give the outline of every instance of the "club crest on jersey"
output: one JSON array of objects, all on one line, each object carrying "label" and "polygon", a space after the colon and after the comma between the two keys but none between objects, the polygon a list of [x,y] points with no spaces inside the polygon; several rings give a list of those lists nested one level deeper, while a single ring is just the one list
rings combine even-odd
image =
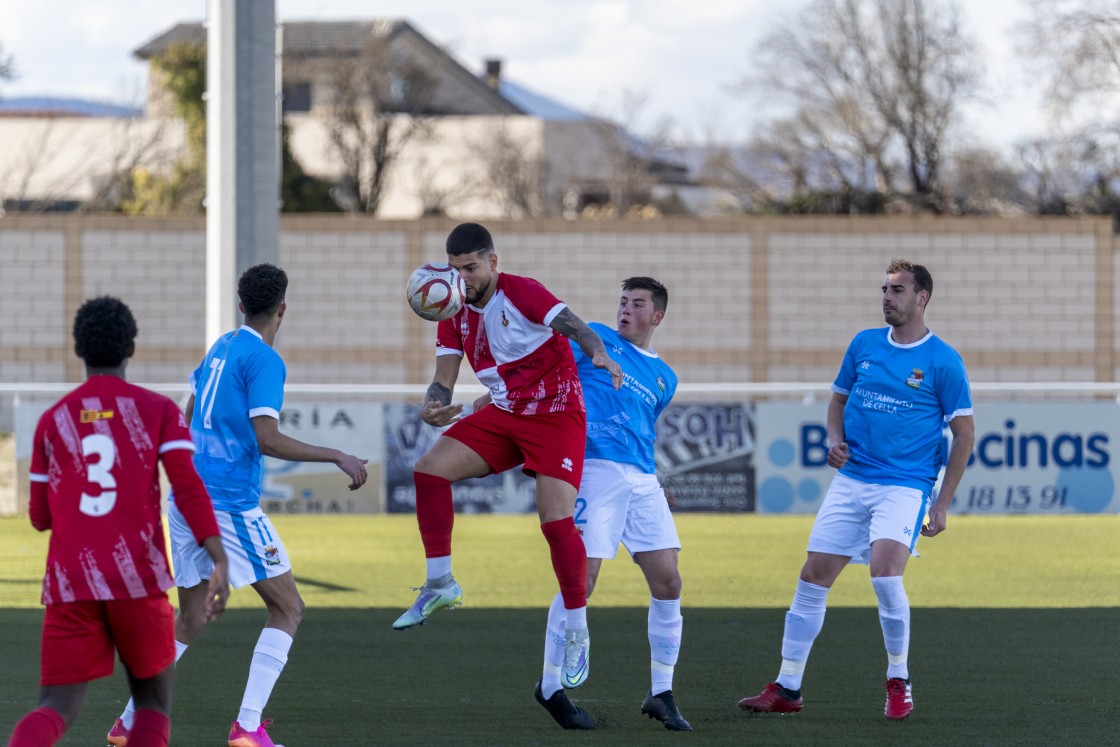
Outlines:
[{"label": "club crest on jersey", "polygon": [[80,423],[89,423],[101,420],[110,419],[114,417],[114,411],[110,410],[88,410],[84,409],[80,411]]},{"label": "club crest on jersey", "polygon": [[267,565],[272,566],[279,565],[281,561],[278,550],[274,545],[271,544],[264,548],[264,561]]},{"label": "club crest on jersey", "polygon": [[664,392],[666,388],[665,383],[662,377],[658,376],[656,380],[657,385],[662,392]]},{"label": "club crest on jersey", "polygon": [[505,314],[504,310],[501,311],[502,321],[502,325],[506,327],[508,327],[510,323],[508,319]]},{"label": "club crest on jersey", "polygon": [[917,368],[914,368],[910,377],[906,379],[906,384],[912,388],[918,389],[924,380],[924,374],[922,370]]}]

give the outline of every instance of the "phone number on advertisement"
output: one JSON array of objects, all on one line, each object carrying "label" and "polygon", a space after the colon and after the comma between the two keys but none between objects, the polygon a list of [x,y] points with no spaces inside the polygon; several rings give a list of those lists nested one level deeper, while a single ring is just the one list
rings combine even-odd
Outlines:
[{"label": "phone number on advertisement", "polygon": [[977,511],[1028,511],[1034,509],[1043,511],[1052,510],[1061,510],[1067,506],[1067,488],[1054,485],[1046,485],[1041,487],[1026,485],[994,486],[990,485],[978,485],[969,487],[967,493],[961,492],[955,494],[951,505],[951,509]]}]

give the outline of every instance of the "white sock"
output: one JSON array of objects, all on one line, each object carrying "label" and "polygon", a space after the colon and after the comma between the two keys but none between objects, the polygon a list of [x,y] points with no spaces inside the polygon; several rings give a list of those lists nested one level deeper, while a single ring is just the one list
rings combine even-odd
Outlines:
[{"label": "white sock", "polygon": [[446,576],[450,578],[452,573],[451,566],[451,555],[432,558],[426,558],[426,572],[428,580],[432,580],[441,579]]},{"label": "white sock", "polygon": [[647,632],[651,653],[651,693],[655,695],[672,689],[674,669],[678,659],[682,636],[683,620],[680,611],[680,599],[660,600],[651,597],[647,623]]},{"label": "white sock", "polygon": [[909,679],[908,666],[908,653],[910,618],[910,607],[901,576],[873,577],[871,581],[878,599],[879,616],[888,658],[887,679],[896,678]]},{"label": "white sock", "polygon": [[287,656],[293,641],[292,637],[279,629],[265,627],[262,632],[254,649],[250,667],[248,680],[237,720],[245,731],[256,731],[260,725],[262,712],[281,673],[287,660]]},{"label": "white sock", "polygon": [[561,670],[564,658],[566,629],[567,625],[566,616],[562,595],[558,591],[549,608],[544,650],[544,659],[541,684],[542,695],[547,699],[557,691],[562,689],[561,678]]},{"label": "white sock", "polygon": [[792,604],[786,616],[782,647],[782,663],[777,683],[790,690],[800,690],[805,667],[812,645],[822,629],[826,608],[826,600],[829,588],[820,586],[799,580]]},{"label": "white sock", "polygon": [[[134,700],[130,697],[120,717],[125,728],[131,731],[135,715],[135,705]],[[189,646],[176,640],[175,643],[176,652],[175,657],[175,663],[177,663]]]},{"label": "white sock", "polygon": [[573,609],[565,609],[567,630],[586,630],[588,626],[587,623],[587,605]]}]

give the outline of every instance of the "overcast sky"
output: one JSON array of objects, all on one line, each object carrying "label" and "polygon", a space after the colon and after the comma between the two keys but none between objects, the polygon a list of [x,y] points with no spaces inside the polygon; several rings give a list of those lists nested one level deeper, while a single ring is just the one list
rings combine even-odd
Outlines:
[{"label": "overcast sky", "polygon": [[[501,57],[505,75],[521,85],[587,112],[617,116],[623,112],[619,101],[626,91],[644,95],[647,101],[638,130],[668,116],[678,136],[699,141],[710,131],[723,141],[742,140],[752,135],[756,117],[732,84],[748,69],[750,47],[774,19],[775,7],[793,7],[794,1],[778,3],[769,0],[504,0],[277,0],[278,20],[330,20],[381,17],[406,19],[434,42],[448,48],[470,71],[481,71],[484,57]],[[177,22],[204,20],[207,0],[0,0],[0,45],[14,57],[20,78],[0,89],[6,97],[39,94],[62,95],[131,103],[142,100],[145,66],[130,53]],[[1025,0],[974,0],[964,3],[967,28],[978,41],[987,71],[988,97],[999,105],[975,105],[969,109],[969,126],[987,143],[1005,147],[1016,139],[1042,131],[1046,123],[1025,75],[1020,72],[1007,29],[1026,16]]]}]

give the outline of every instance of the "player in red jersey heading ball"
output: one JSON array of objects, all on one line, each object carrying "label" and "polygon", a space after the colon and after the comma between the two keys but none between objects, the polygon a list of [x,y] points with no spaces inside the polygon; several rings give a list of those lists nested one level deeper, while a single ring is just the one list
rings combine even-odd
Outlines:
[{"label": "player in red jersey heading ball", "polygon": [[[418,521],[427,561],[427,579],[415,602],[392,626],[400,630],[424,623],[434,611],[460,605],[463,593],[451,574],[451,539],[454,514],[451,484],[459,480],[498,473],[523,463],[526,474],[535,476],[537,508],[566,610],[567,642],[563,673],[566,687],[577,687],[586,679],[589,648],[586,613],[586,552],[573,520],[573,509],[582,471],[586,433],[585,403],[568,337],[577,343],[595,366],[609,370],[615,389],[622,383],[622,370],[606,353],[600,337],[537,280],[499,272],[493,240],[484,226],[465,222],[451,231],[446,243],[448,262],[461,272],[467,288],[466,306],[451,318],[438,323],[435,376],[426,396],[420,418],[432,427],[453,424],[417,462],[414,469]],[[464,356],[489,392],[472,414],[462,418],[462,406],[450,401]],[[541,701],[538,688],[538,700],[566,728],[594,728],[584,711],[580,717],[569,702]]]}]

